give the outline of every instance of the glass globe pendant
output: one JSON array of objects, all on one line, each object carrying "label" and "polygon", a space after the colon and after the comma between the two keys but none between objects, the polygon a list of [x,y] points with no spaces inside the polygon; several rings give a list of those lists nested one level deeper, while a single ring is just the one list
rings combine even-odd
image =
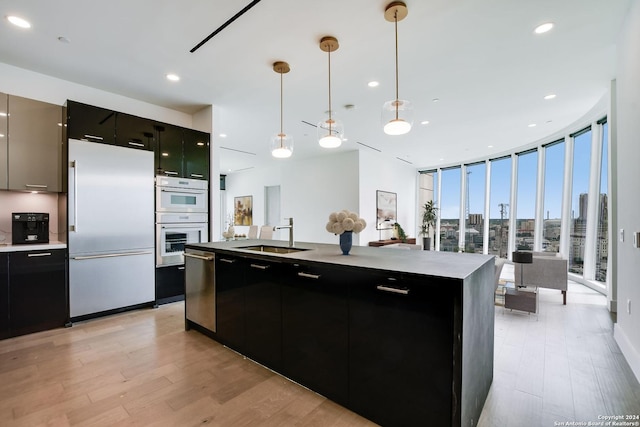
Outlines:
[{"label": "glass globe pendant", "polygon": [[381,120],[382,118],[383,128],[384,132],[389,135],[401,135],[409,132],[413,123],[413,107],[411,102],[399,99],[398,68],[398,38],[397,23],[403,19],[408,15],[408,10],[405,3],[398,1],[394,1],[387,6],[384,17],[387,21],[394,22],[395,32],[395,100],[387,101],[383,106]]},{"label": "glass globe pendant", "polygon": [[283,74],[288,73],[290,70],[288,63],[282,61],[278,61],[273,64],[273,70],[280,74],[280,132],[271,137],[270,146],[272,156],[276,158],[287,158],[292,155],[294,142],[292,136],[284,133],[283,128]]},{"label": "glass globe pendant", "polygon": [[336,148],[340,146],[342,142],[342,138],[344,134],[344,127],[343,123],[335,118],[331,109],[331,52],[336,51],[339,47],[338,41],[335,37],[329,36],[325,36],[320,41],[319,48],[328,54],[328,99],[329,105],[328,114],[328,118],[322,121],[317,124],[317,134],[319,145],[324,148]]}]

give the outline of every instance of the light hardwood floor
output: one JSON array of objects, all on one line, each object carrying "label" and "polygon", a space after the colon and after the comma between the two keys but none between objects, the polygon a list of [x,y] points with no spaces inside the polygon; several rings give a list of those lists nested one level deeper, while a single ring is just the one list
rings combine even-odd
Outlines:
[{"label": "light hardwood floor", "polygon": [[[336,404],[259,366],[195,331],[183,331],[183,303],[174,303],[155,309],[142,310],[75,324],[72,328],[56,330],[0,341],[0,426],[99,426],[103,425],[142,426],[192,426],[205,424],[215,426],[367,426],[373,424]],[[612,323],[603,297],[579,285],[571,284],[567,306],[562,306],[559,291],[541,291],[541,309],[538,317],[496,308],[496,326],[494,381],[478,426],[553,426],[555,421],[596,421],[598,415],[640,414],[640,387],[612,337]]]}]

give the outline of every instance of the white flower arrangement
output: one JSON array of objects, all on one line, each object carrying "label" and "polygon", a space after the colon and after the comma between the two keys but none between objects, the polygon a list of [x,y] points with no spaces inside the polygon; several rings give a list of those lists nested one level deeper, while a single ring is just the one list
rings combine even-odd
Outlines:
[{"label": "white flower arrangement", "polygon": [[358,216],[358,214],[347,210],[343,210],[338,212],[334,212],[329,215],[329,221],[326,226],[326,230],[331,233],[338,235],[342,234],[346,231],[351,231],[355,233],[359,233],[366,228],[366,221]]}]

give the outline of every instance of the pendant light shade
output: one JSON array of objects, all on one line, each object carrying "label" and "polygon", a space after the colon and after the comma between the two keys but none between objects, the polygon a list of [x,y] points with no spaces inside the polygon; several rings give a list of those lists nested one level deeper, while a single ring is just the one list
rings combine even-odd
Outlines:
[{"label": "pendant light shade", "polygon": [[320,121],[317,126],[317,134],[319,145],[324,148],[336,148],[340,146],[342,142],[342,138],[344,134],[344,127],[342,122],[337,120],[331,108],[331,52],[336,51],[339,47],[337,39],[331,36],[325,36],[320,41],[320,49],[328,54],[328,94],[329,108],[327,112],[328,117],[324,120]]},{"label": "pendant light shade", "polygon": [[273,70],[280,74],[280,132],[271,137],[270,147],[272,156],[276,158],[287,158],[291,156],[293,152],[293,146],[294,144],[293,137],[284,133],[283,128],[283,74],[287,73],[291,70],[287,62],[280,61],[273,63]]},{"label": "pendant light shade", "polygon": [[394,1],[386,7],[384,16],[387,21],[394,22],[395,32],[395,99],[387,102],[383,105],[381,120],[382,118],[383,129],[386,134],[393,135],[401,135],[409,132],[413,123],[413,108],[411,102],[399,99],[398,56],[398,38],[397,23],[403,19],[408,15],[408,10],[405,3],[398,1]]}]

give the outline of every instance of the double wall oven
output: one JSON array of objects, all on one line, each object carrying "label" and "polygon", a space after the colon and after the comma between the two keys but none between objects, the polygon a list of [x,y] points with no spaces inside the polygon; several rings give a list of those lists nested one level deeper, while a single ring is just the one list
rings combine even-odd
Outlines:
[{"label": "double wall oven", "polygon": [[161,176],[156,176],[156,185],[156,302],[161,303],[184,299],[184,248],[187,243],[199,243],[208,241],[208,182],[203,180]]}]

